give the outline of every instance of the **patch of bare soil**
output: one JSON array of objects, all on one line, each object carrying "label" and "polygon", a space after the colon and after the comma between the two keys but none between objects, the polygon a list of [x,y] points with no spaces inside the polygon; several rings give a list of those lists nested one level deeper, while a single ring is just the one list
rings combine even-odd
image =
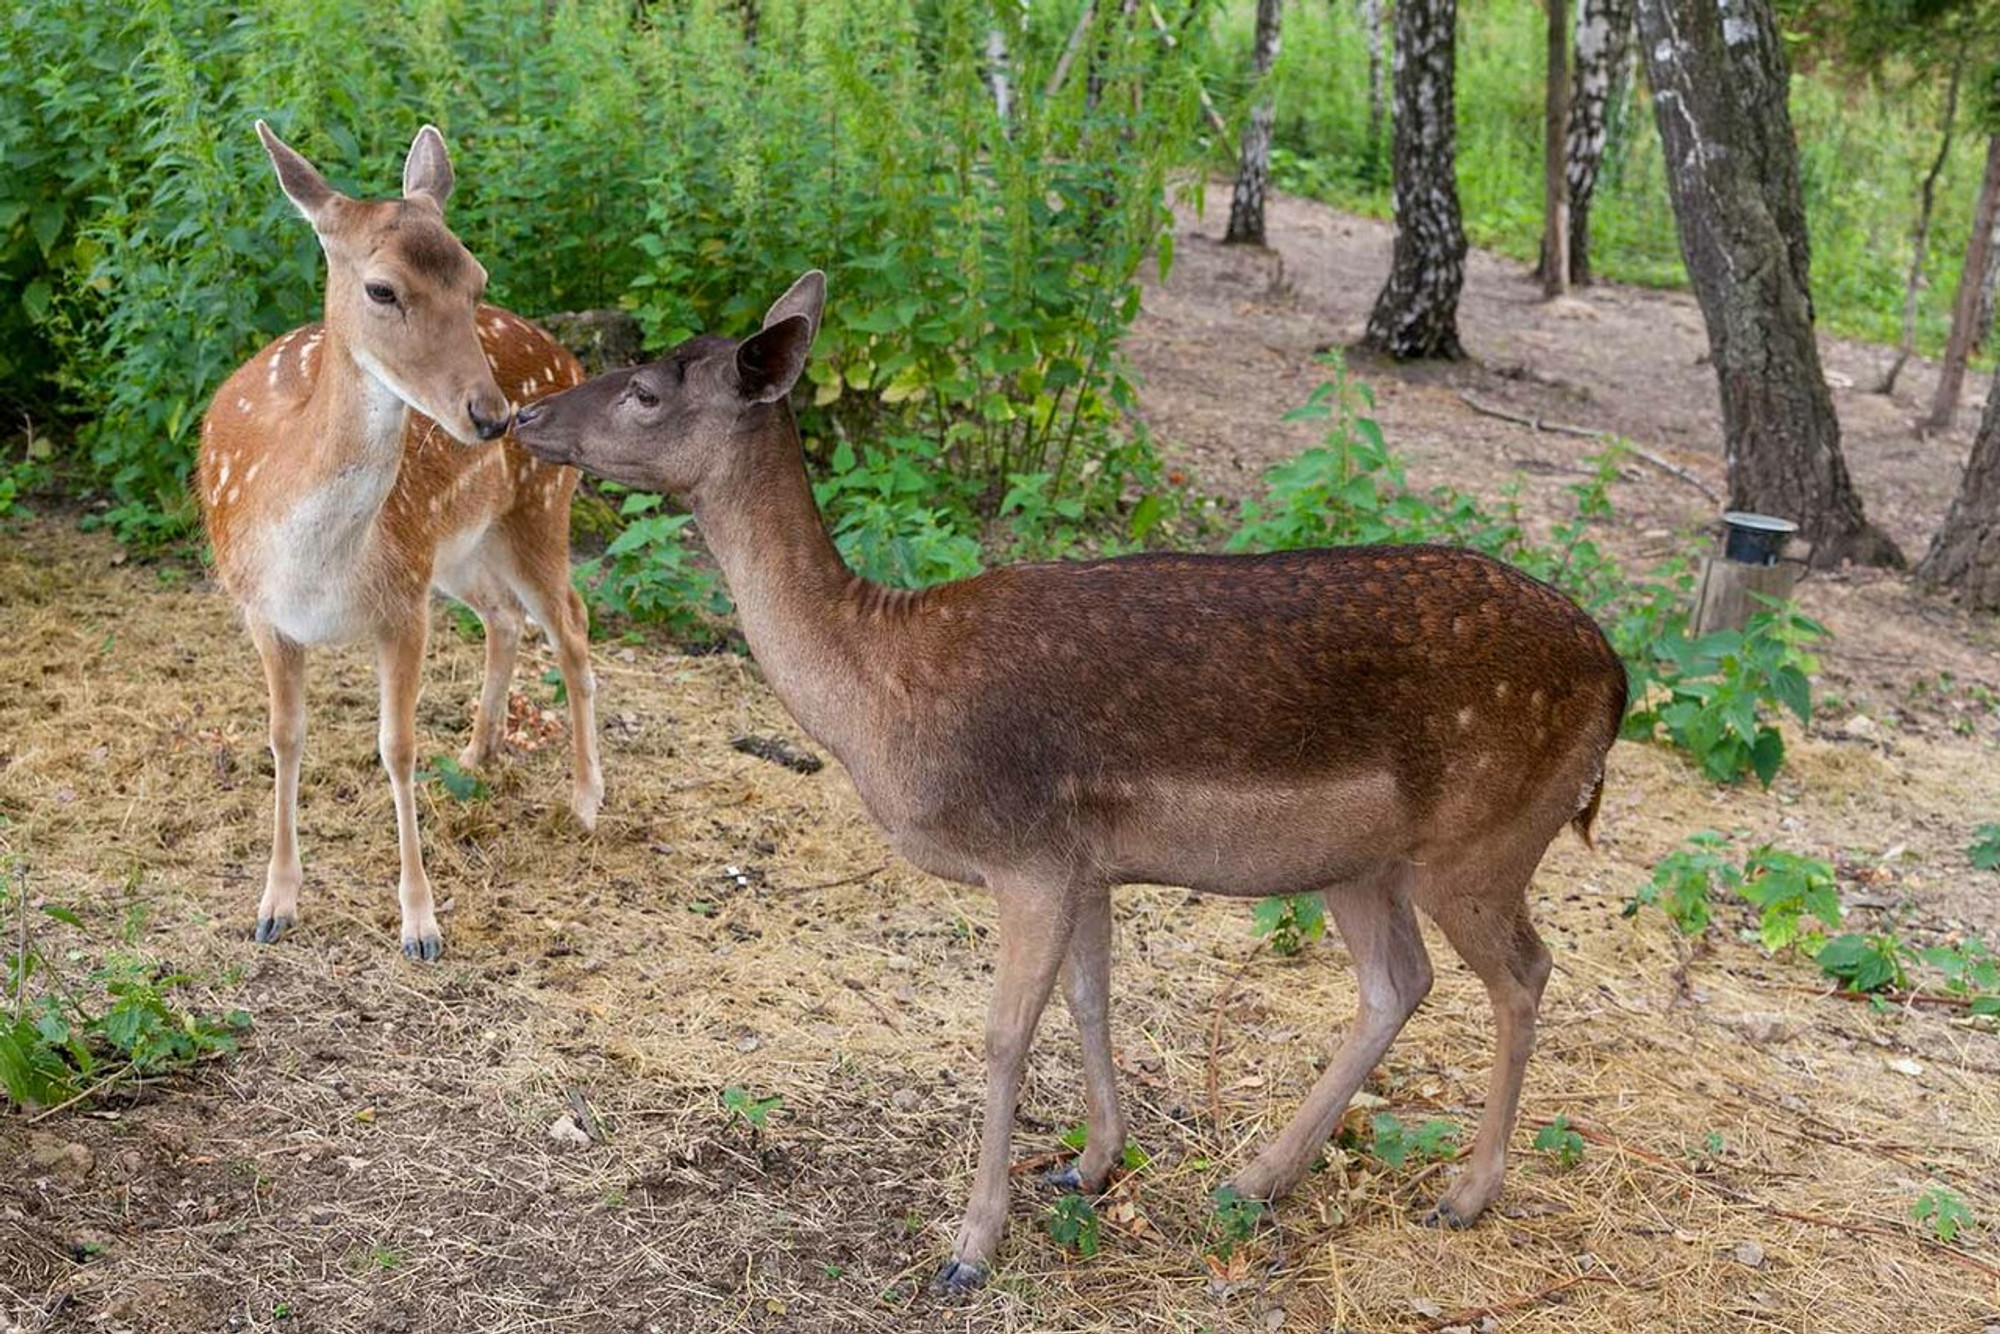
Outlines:
[{"label": "patch of bare soil", "polygon": [[[412,966],[396,952],[394,816],[374,753],[374,681],[363,650],[315,654],[301,828],[308,877],[297,931],[270,948],[248,940],[268,840],[269,772],[257,661],[218,591],[116,561],[109,544],[52,519],[0,536],[0,853],[27,857],[33,893],[78,909],[90,932],[40,922],[41,943],[80,972],[142,903],[136,946],[204,978],[190,1001],[256,1015],[241,1056],[36,1122],[0,1118],[0,1328],[65,1331],[1346,1329],[1975,1328],[1994,1317],[2000,1255],[1984,1230],[1949,1248],[1922,1237],[1907,1210],[1933,1181],[1950,1184],[1988,1224],[1999,1218],[2000,1041],[1947,1008],[1873,1009],[1817,995],[1808,971],[1723,935],[1693,952],[1655,915],[1617,912],[1653,862],[1696,828],[1739,828],[1843,859],[1843,892],[1863,920],[1899,911],[1930,936],[1997,921],[1961,835],[1993,791],[1994,719],[1959,705],[1910,701],[1911,665],[1851,656],[1912,646],[1969,679],[1993,680],[1991,648],[1890,577],[1811,581],[1806,596],[1843,634],[1831,673],[1872,725],[1792,734],[1793,762],[1772,793],[1714,788],[1662,749],[1618,746],[1595,853],[1565,839],[1536,880],[1537,915],[1558,958],[1503,1203],[1474,1230],[1440,1234],[1415,1222],[1454,1167],[1390,1169],[1338,1148],[1231,1261],[1209,1257],[1208,1195],[1296,1106],[1355,1003],[1351,966],[1333,940],[1286,961],[1255,949],[1244,906],[1144,888],[1120,896],[1112,1027],[1135,1139],[1151,1160],[1102,1203],[1102,1251],[1082,1261],[1049,1240],[1033,1178],[1083,1108],[1071,1025],[1052,1011],[1025,1085],[1012,1225],[993,1284],[961,1304],[923,1294],[970,1187],[994,914],[986,898],[924,877],[890,857],[836,766],[806,776],[732,748],[744,732],[800,741],[749,663],[640,647],[599,646],[608,803],[595,836],[567,820],[565,746],[543,745],[496,767],[491,799],[462,803],[426,786],[421,816],[448,949],[438,966]],[[1220,487],[1307,441],[1275,421],[1312,383],[1311,345],[1346,333],[1314,303],[1361,311],[1380,276],[1289,264],[1294,293],[1268,291],[1270,259],[1186,243],[1172,286],[1151,294],[1137,343],[1149,416]],[[1519,430],[1463,410],[1452,383],[1374,371],[1390,436],[1429,478],[1481,491],[1531,459],[1526,502],[1546,519],[1587,443]],[[1440,980],[1369,1090],[1403,1120],[1476,1120],[1493,1043],[1483,991],[1432,932]],[[468,723],[480,651],[438,619],[420,717],[426,755],[455,753]],[[1617,497],[1643,547],[1703,510],[1679,482],[1635,472]],[[1539,381],[1461,367],[1480,396],[1593,424],[1621,424]],[[1283,200],[1274,221],[1302,256],[1353,223]],[[1604,324],[1657,326],[1645,293],[1557,328],[1608,342]],[[516,713],[542,741],[547,649],[524,655]],[[1557,1114],[1585,1133],[1584,1159],[1567,1171],[1528,1143]],[[721,1091],[784,1098],[761,1131],[730,1118]],[[1481,261],[1467,329],[1490,365],[1506,364],[1476,312],[1497,276]],[[1633,418],[1626,430],[1697,469],[1713,460]],[[1856,442],[1872,505],[1885,475]]]}]

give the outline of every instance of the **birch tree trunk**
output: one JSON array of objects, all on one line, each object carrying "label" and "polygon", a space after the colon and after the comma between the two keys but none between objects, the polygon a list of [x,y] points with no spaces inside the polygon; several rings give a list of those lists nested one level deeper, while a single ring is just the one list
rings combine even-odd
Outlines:
[{"label": "birch tree trunk", "polygon": [[1011,127],[1013,95],[1009,53],[1003,31],[997,25],[988,29],[985,47],[987,77],[997,116],[1003,127]]},{"label": "birch tree trunk", "polygon": [[1648,66],[1683,258],[1703,314],[1719,385],[1731,506],[1792,518],[1813,544],[1814,564],[1902,564],[1902,555],[1888,536],[1868,521],[1848,475],[1815,337],[1809,277],[1809,252],[1795,140],[1787,108],[1788,78],[1771,0],[1641,0],[1638,8],[1641,45]]},{"label": "birch tree trunk", "polygon": [[1921,582],[1957,589],[1970,607],[1979,610],[2000,610],[2000,383],[1990,389],[1981,422],[1958,492],[1941,527],[1916,572]]},{"label": "birch tree trunk", "polygon": [[1631,51],[1634,17],[1633,0],[1579,0],[1575,28],[1575,60],[1569,107],[1566,153],[1568,208],[1569,278],[1573,286],[1587,286],[1592,279],[1589,257],[1589,212],[1607,143],[1613,90],[1621,81]]},{"label": "birch tree trunk", "polygon": [[1566,294],[1570,284],[1569,259],[1570,252],[1566,149],[1570,88],[1568,58],[1570,38],[1566,0],[1546,0],[1547,54],[1545,87],[1544,198],[1544,229],[1541,264],[1544,296],[1551,299]]},{"label": "birch tree trunk", "polygon": [[1918,215],[1914,227],[1911,264],[1907,274],[1899,344],[1890,364],[1876,387],[1876,393],[1892,395],[1897,380],[1914,349],[1919,300],[1934,208],[1936,184],[1948,158],[1953,138],[1963,63],[1962,59],[1953,63],[1950,75],[1938,151],[1920,186]]},{"label": "birch tree trunk", "polygon": [[1963,382],[1964,371],[1976,333],[1980,286],[1994,239],[1996,224],[2000,224],[2000,133],[1991,138],[1979,197],[1954,305],[1953,320],[1930,413],[1922,424],[1926,431],[1948,430],[1954,421]]},{"label": "birch tree trunk", "polygon": [[1360,346],[1401,359],[1464,357],[1456,325],[1456,312],[1463,285],[1466,248],[1455,178],[1455,0],[1400,0],[1396,6],[1393,60],[1394,96],[1393,159],[1396,230],[1391,272],[1375,303]]},{"label": "birch tree trunk", "polygon": [[1266,244],[1265,205],[1270,173],[1270,151],[1276,105],[1267,81],[1279,52],[1282,0],[1258,0],[1253,55],[1253,79],[1258,92],[1243,133],[1239,170],[1234,187],[1225,243]]}]

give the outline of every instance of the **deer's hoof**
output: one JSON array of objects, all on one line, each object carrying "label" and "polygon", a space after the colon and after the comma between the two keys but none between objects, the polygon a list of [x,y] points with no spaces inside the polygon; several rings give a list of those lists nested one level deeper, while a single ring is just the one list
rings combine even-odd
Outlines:
[{"label": "deer's hoof", "polygon": [[433,962],[439,959],[443,951],[443,945],[441,935],[434,933],[424,935],[418,939],[404,939],[402,943],[402,954],[413,961]]},{"label": "deer's hoof", "polygon": [[1441,1199],[1421,1216],[1420,1222],[1425,1226],[1445,1230],[1462,1230],[1473,1226],[1477,1219],[1477,1215],[1466,1216],[1448,1199]]},{"label": "deer's hoof", "polygon": [[1086,1188],[1076,1163],[1072,1163],[1066,1166],[1052,1169],[1042,1175],[1041,1181],[1044,1186],[1054,1190],[1068,1192],[1079,1192]]},{"label": "deer's hoof", "polygon": [[295,919],[289,915],[258,918],[254,933],[254,940],[261,945],[275,943],[287,929],[295,924]]},{"label": "deer's hoof", "polygon": [[931,1291],[941,1295],[963,1295],[976,1290],[985,1284],[988,1276],[988,1265],[954,1258],[947,1261],[931,1281]]}]

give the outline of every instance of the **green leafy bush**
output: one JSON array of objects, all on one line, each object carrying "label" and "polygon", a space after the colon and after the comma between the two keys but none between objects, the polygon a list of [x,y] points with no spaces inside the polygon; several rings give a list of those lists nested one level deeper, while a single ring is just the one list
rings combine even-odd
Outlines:
[{"label": "green leafy bush", "polygon": [[1551,1154],[1560,1169],[1567,1170],[1579,1164],[1585,1152],[1585,1142],[1581,1134],[1571,1126],[1565,1115],[1558,1115],[1538,1131],[1532,1145],[1538,1151]]},{"label": "green leafy bush", "polygon": [[1323,896],[1315,891],[1301,894],[1265,897],[1259,901],[1253,912],[1253,930],[1255,935],[1269,939],[1274,952],[1282,956],[1293,956],[1323,936],[1325,929],[1325,905]]},{"label": "green leafy bush", "polygon": [[24,878],[16,878],[11,886],[0,885],[0,920],[11,920],[4,984],[0,991],[0,1085],[10,1103],[21,1108],[49,1107],[106,1089],[122,1078],[157,1076],[236,1049],[238,1035],[250,1026],[250,1016],[240,1009],[218,1014],[182,1009],[175,994],[199,981],[193,975],[173,971],[136,951],[136,919],[127,930],[124,949],[113,949],[73,984],[61,967],[82,952],[54,956],[38,946],[29,923],[37,916],[89,931],[80,916],[59,904],[43,903],[37,914],[25,900]]},{"label": "green leafy bush", "polygon": [[643,624],[661,624],[680,637],[697,636],[709,632],[709,619],[726,613],[730,606],[716,575],[697,560],[685,537],[692,515],[661,512],[662,497],[636,492],[625,495],[619,510],[626,524],[601,555],[579,563],[573,572],[577,584],[596,609]]},{"label": "green leafy bush", "polygon": [[1638,889],[1625,906],[1623,916],[1633,917],[1642,906],[1660,906],[1683,934],[1700,936],[1712,921],[1712,895],[1717,888],[1736,889],[1742,884],[1742,872],[1723,852],[1727,839],[1715,832],[1702,832],[1689,837],[1689,847],[1670,853],[1657,864],[1649,881]]},{"label": "green leafy bush", "polygon": [[1975,868],[1982,870],[2000,870],[2000,823],[1989,823],[1979,825],[1974,832],[1974,840],[1968,849],[1968,857]]},{"label": "green leafy bush", "polygon": [[[1718,782],[1734,782],[1751,773],[1767,788],[1784,762],[1784,740],[1773,719],[1780,710],[1789,710],[1803,724],[1812,718],[1809,675],[1819,667],[1808,647],[1826,637],[1825,628],[1787,604],[1752,616],[1743,631],[1720,630],[1693,639],[1672,633],[1652,641],[1623,732],[1627,738],[1652,739],[1663,729],[1670,742],[1690,752],[1706,776]],[[1666,694],[1662,700],[1647,687],[1655,684]]]},{"label": "green leafy bush", "polygon": [[1906,989],[1908,980],[1905,964],[1916,953],[1892,932],[1866,934],[1846,933],[1830,938],[1819,949],[1816,961],[1824,975],[1841,983],[1844,989],[1861,994]]},{"label": "green leafy bush", "polygon": [[1060,1197],[1051,1208],[1045,1224],[1050,1237],[1061,1247],[1086,1259],[1095,1256],[1099,1248],[1100,1222],[1092,1201],[1072,1191]]},{"label": "green leafy bush", "polygon": [[[104,518],[128,544],[170,542],[193,522],[187,482],[200,413],[217,382],[262,342],[318,313],[318,248],[277,190],[249,123],[262,114],[350,192],[384,195],[415,129],[428,119],[445,129],[458,171],[450,221],[492,273],[491,300],[530,313],[625,303],[659,345],[701,329],[740,334],[804,267],[826,267],[836,292],[815,354],[804,430],[816,461],[838,439],[931,442],[930,485],[898,528],[908,546],[951,551],[882,554],[911,581],[966,564],[952,537],[976,535],[1022,478],[1046,477],[1044,509],[1011,513],[1012,531],[1097,525],[1122,533],[1159,480],[1116,343],[1136,313],[1140,264],[1172,261],[1166,177],[1183,158],[1197,110],[1189,52],[1105,10],[1091,39],[1097,79],[1072,78],[1056,97],[1023,97],[1003,124],[983,78],[987,28],[1001,24],[1020,88],[1042,88],[1066,41],[1069,15],[971,0],[765,0],[749,37],[742,6],[722,0],[635,9],[623,0],[420,0],[385,11],[353,0],[276,0],[256,7],[143,0],[118,8],[49,0],[0,24],[0,51],[23,76],[0,87],[10,170],[0,177],[0,380],[7,398],[59,406],[75,425],[74,464],[111,501]],[[673,562],[637,565],[618,595],[661,618],[682,588]],[[657,598],[642,589],[655,572],[669,585]]]},{"label": "green leafy bush", "polygon": [[1827,861],[1764,845],[1753,850],[1745,862],[1738,893],[1759,912],[1758,939],[1773,954],[1795,945],[1808,959],[1816,957],[1825,941],[1824,933],[1804,922],[1810,916],[1827,928],[1837,930],[1844,920],[1832,867]]},{"label": "green leafy bush", "polygon": [[1448,1119],[1430,1118],[1412,1130],[1391,1112],[1374,1114],[1370,1122],[1371,1134],[1370,1153],[1389,1169],[1400,1168],[1407,1160],[1422,1163],[1449,1161],[1457,1156],[1460,1128]]},{"label": "green leafy bush", "polygon": [[1973,1215],[1962,1197],[1946,1187],[1935,1186],[1921,1194],[1911,1207],[1911,1218],[1925,1225],[1936,1239],[1947,1244],[1953,1242],[1961,1231],[1968,1230],[1974,1223]]}]

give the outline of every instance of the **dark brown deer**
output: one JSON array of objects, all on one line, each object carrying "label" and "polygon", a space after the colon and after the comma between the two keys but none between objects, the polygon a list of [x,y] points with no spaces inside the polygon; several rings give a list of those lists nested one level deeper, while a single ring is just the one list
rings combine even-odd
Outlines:
[{"label": "dark brown deer", "polygon": [[1321,891],[1353,957],[1360,993],[1358,1018],[1293,1121],[1234,1180],[1244,1197],[1274,1199],[1296,1183],[1432,981],[1413,906],[1424,908],[1487,986],[1498,1022],[1498,1056],[1471,1160],[1430,1216],[1445,1226],[1469,1225],[1496,1196],[1550,958],[1529,920],[1524,890],[1548,845],[1567,823],[1587,837],[1627,692],[1621,663],[1594,622],[1561,594],[1488,557],[1439,547],[1361,547],[1254,556],[1164,555],[1012,566],[917,593],[876,587],[843,565],[815,507],[788,402],[820,320],[825,283],[805,274],[747,340],[696,337],[653,364],[609,374],[519,410],[517,435],[539,457],[685,500],[728,580],[750,649],[797,722],[848,766],[863,801],[897,849],[928,872],[992,890],[999,909],[999,958],[987,1033],[988,1102],[972,1200],[939,1285],[965,1289],[983,1280],[1003,1228],[1017,1087],[1031,1036],[1059,975],[1081,1034],[1089,1135],[1068,1184],[1101,1191],[1125,1144],[1107,1020],[1111,888],[1142,881],[1242,897]]}]

